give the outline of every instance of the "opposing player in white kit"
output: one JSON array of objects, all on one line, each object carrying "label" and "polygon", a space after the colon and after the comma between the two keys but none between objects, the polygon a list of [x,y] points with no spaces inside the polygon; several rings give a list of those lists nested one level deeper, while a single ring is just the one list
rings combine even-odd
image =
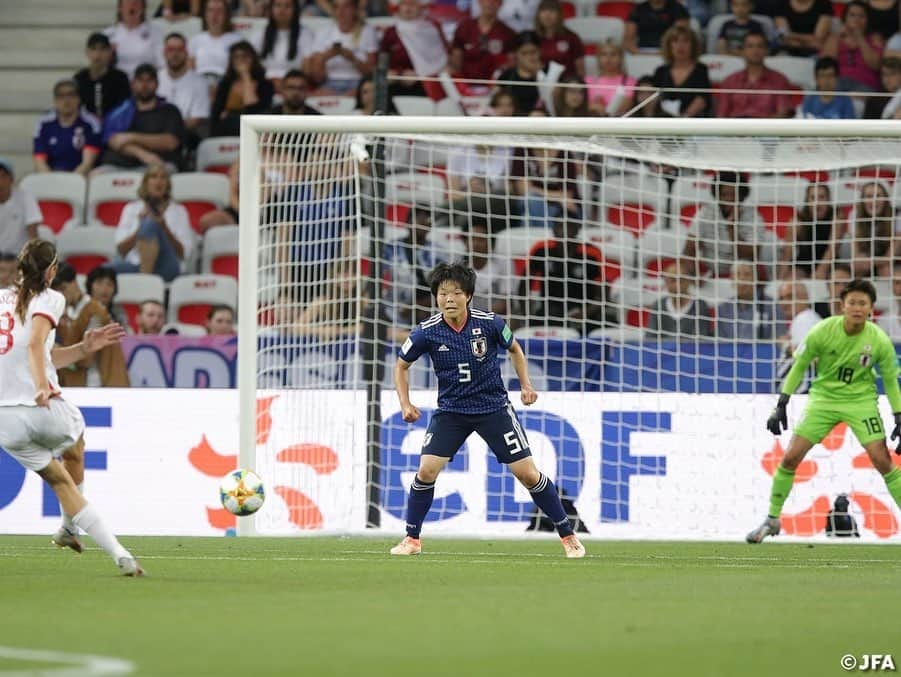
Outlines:
[{"label": "opposing player in white kit", "polygon": [[83,476],[84,420],[79,410],[61,397],[56,370],[84,358],[89,354],[118,341],[123,332],[121,326],[113,324],[89,332],[82,342],[65,348],[54,346],[56,326],[65,309],[66,302],[61,294],[48,288],[57,270],[56,246],[46,241],[34,240],[26,244],[18,258],[18,281],[16,285],[0,290],[0,445],[23,466],[38,473],[51,487],[58,498],[64,514],[64,526],[54,538],[54,542],[81,552],[82,547],[76,536],[78,528],[84,529],[112,558],[123,575],[140,577],[144,573],[137,561],[118,541],[105,525],[94,507],[85,501],[68,469]]}]

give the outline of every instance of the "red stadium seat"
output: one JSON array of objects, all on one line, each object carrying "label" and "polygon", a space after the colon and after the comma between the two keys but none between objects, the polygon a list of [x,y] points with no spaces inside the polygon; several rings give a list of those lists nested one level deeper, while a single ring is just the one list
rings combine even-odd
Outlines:
[{"label": "red stadium seat", "polygon": [[626,325],[634,327],[645,328],[649,325],[650,315],[650,310],[645,308],[638,309],[628,309],[626,316]]},{"label": "red stadium seat", "polygon": [[59,233],[67,224],[82,223],[84,216],[84,206],[86,190],[86,181],[81,175],[70,172],[50,172],[46,173],[34,173],[22,178],[21,187],[37,200],[41,211],[43,224],[47,225],[55,233]]},{"label": "red stadium seat", "polygon": [[626,22],[634,7],[634,3],[626,0],[611,0],[609,1],[603,0],[596,5],[596,16],[602,16],[619,18]]},{"label": "red stadium seat", "polygon": [[202,141],[198,146],[197,153],[197,171],[228,174],[231,164],[238,159],[240,142],[239,137],[211,137]]},{"label": "red stadium seat", "polygon": [[87,218],[88,222],[98,222],[106,226],[117,226],[123,209],[126,204],[137,199],[137,192],[142,179],[142,174],[135,172],[110,172],[92,176],[88,184],[88,203]]},{"label": "red stadium seat", "polygon": [[168,322],[205,325],[207,313],[212,305],[227,305],[232,308],[237,307],[237,282],[234,277],[212,274],[207,275],[183,275],[175,278],[170,287]]},{"label": "red stadium seat", "polygon": [[228,203],[229,195],[229,183],[227,177],[204,172],[188,172],[172,174],[172,194],[175,201],[180,203],[187,209],[191,227],[199,234],[199,220],[204,214],[223,207]]},{"label": "red stadium seat", "polygon": [[60,259],[69,263],[75,269],[77,274],[86,274],[96,267],[112,260],[115,254],[115,230],[102,225],[92,226],[75,226],[67,228],[58,234],[57,245]]}]

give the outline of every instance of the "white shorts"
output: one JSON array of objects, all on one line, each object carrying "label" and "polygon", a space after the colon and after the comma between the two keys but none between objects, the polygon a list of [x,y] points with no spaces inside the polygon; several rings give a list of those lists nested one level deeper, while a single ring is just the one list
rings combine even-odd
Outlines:
[{"label": "white shorts", "polygon": [[53,458],[57,458],[74,445],[81,437],[85,428],[84,418],[78,408],[59,397],[53,397],[49,403],[49,408],[33,406],[0,406],[0,446],[27,469],[38,471],[43,470]]}]

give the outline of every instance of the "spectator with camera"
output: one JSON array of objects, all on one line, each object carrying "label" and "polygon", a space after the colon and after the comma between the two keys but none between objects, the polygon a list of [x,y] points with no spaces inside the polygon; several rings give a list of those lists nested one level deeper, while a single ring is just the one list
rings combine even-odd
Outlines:
[{"label": "spectator with camera", "polygon": [[138,192],[140,199],[127,204],[123,210],[116,232],[117,257],[112,266],[118,272],[137,272],[157,274],[169,283],[182,272],[185,261],[190,259],[194,243],[194,234],[191,228],[187,211],[184,206],[172,200],[170,175],[164,167],[158,165],[148,169],[143,176]]},{"label": "spectator with camera", "polygon": [[334,21],[316,32],[311,55],[304,66],[304,71],[317,82],[320,95],[351,95],[362,79],[374,71],[379,42],[375,29],[363,21],[356,0],[334,0]]}]

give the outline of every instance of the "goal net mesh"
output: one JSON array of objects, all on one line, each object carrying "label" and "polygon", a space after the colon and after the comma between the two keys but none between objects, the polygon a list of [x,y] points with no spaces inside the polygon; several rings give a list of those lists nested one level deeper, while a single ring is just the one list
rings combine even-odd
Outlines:
[{"label": "goal net mesh", "polygon": [[[410,369],[412,401],[424,414],[416,424],[403,423],[391,380],[398,347],[416,324],[437,312],[425,278],[436,262],[465,261],[479,275],[472,306],[504,316],[524,349],[539,401],[528,409],[519,402],[519,380],[504,353],[501,371],[539,467],[555,481],[570,510],[592,536],[632,538],[738,538],[766,511],[772,475],[792,432],[776,439],[763,426],[796,347],[817,317],[837,313],[836,299],[847,279],[864,276],[877,284],[876,320],[898,341],[901,329],[893,270],[896,257],[895,182],[901,145],[896,138],[726,137],[338,134],[314,132],[260,132],[251,161],[259,177],[258,195],[241,194],[259,206],[257,271],[256,284],[256,412],[256,448],[251,457],[275,496],[255,520],[258,533],[403,531],[406,497],[438,390],[428,355]],[[785,510],[784,532],[810,537],[826,533],[829,512],[842,493],[863,537],[880,540],[898,532],[898,511],[852,433],[840,425],[802,464]],[[547,527],[526,492],[474,434],[441,475],[424,533],[516,535]],[[795,397],[790,407],[790,426],[798,421],[805,398]],[[892,419],[882,401],[884,423]]]}]

